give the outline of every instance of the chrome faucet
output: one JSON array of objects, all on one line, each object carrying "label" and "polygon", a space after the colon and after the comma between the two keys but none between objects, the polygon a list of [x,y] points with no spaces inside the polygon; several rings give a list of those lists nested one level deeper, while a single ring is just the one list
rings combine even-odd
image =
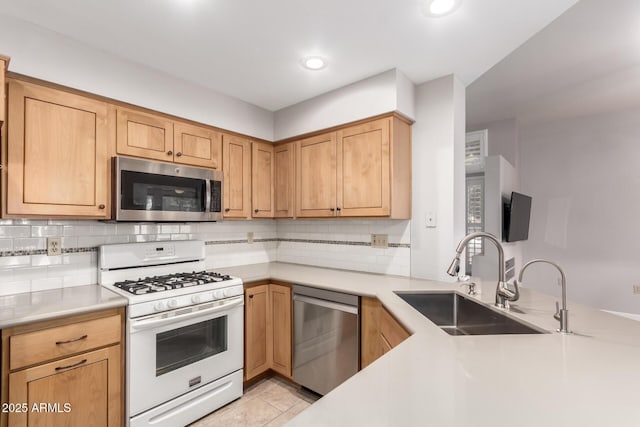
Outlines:
[{"label": "chrome faucet", "polygon": [[519,297],[519,289],[517,283],[514,283],[514,290],[510,289],[505,279],[505,274],[504,251],[499,240],[492,234],[484,232],[476,232],[469,234],[462,239],[456,249],[456,255],[446,272],[451,276],[456,276],[460,269],[460,256],[466,247],[468,242],[476,238],[484,238],[494,243],[498,251],[498,282],[496,290],[495,305],[496,307],[508,309],[508,301],[517,301]]},{"label": "chrome faucet", "polygon": [[522,283],[523,273],[528,266],[535,263],[546,263],[552,265],[559,271],[561,276],[562,298],[562,309],[559,309],[559,304],[556,300],[556,312],[553,317],[560,322],[560,327],[558,331],[566,334],[571,333],[568,328],[568,312],[566,304],[566,277],[564,272],[560,266],[554,262],[542,259],[534,259],[534,260],[527,262],[522,268],[519,275],[518,282]]}]

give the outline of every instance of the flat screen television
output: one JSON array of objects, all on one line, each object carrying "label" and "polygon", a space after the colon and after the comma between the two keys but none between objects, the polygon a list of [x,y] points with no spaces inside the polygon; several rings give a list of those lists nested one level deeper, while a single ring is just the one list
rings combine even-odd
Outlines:
[{"label": "flat screen television", "polygon": [[528,239],[532,197],[512,191],[510,200],[505,200],[504,204],[503,219],[503,241],[510,242],[520,241]]}]

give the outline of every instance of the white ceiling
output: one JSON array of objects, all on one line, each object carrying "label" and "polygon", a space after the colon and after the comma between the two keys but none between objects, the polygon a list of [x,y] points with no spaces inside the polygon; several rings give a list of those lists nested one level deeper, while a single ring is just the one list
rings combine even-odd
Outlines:
[{"label": "white ceiling", "polygon": [[[464,0],[458,12],[443,18],[427,18],[420,13],[420,0],[270,0],[15,0],[1,0],[0,12],[17,17],[81,41],[89,45],[274,111],[372,75],[394,68],[401,70],[416,84],[455,72],[466,85],[470,83],[578,0]],[[299,63],[300,57],[317,53],[329,59],[329,68],[314,72],[302,69]]]},{"label": "white ceiling", "polygon": [[620,109],[640,106],[640,0],[582,0],[581,1],[467,87],[467,128],[473,128],[498,120],[516,118],[520,124],[532,124],[560,118],[575,117]]}]

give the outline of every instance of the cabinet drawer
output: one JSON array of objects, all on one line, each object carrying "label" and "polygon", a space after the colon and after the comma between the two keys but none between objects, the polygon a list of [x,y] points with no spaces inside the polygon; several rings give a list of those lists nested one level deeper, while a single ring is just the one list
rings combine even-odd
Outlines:
[{"label": "cabinet drawer", "polygon": [[[386,341],[388,346],[392,348],[396,346],[409,337],[410,334],[395,320],[387,310],[383,308],[382,311],[380,326],[380,332],[382,336]],[[382,348],[385,348],[384,343]]]},{"label": "cabinet drawer", "polygon": [[10,369],[13,370],[43,362],[90,350],[98,347],[121,342],[121,319],[119,315],[104,318],[51,328],[10,337]]}]

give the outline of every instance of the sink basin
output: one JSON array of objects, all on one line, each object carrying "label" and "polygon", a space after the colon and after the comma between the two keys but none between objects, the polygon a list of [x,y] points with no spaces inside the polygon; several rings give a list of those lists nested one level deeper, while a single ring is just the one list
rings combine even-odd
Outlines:
[{"label": "sink basin", "polygon": [[454,336],[469,335],[532,334],[538,334],[547,332],[532,327],[505,315],[492,308],[454,292],[438,292],[416,293],[394,292],[401,298],[423,315],[449,334]]}]

